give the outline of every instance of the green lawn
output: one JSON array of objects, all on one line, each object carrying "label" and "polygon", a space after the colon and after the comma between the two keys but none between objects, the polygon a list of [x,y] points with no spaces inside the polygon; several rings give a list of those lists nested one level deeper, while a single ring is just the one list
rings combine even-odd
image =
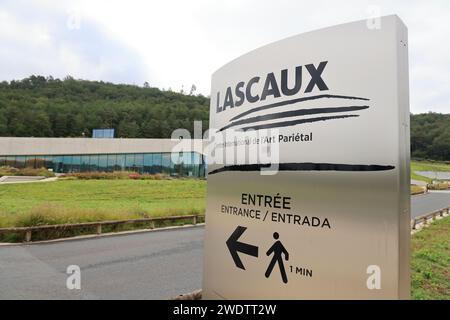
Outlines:
[{"label": "green lawn", "polygon": [[205,209],[206,181],[190,179],[180,180],[130,180],[62,180],[54,182],[21,184],[0,185],[0,227],[23,226],[35,224],[60,223],[70,223],[111,219],[134,218],[175,214],[203,213]]},{"label": "green lawn", "polygon": [[450,218],[447,217],[432,224],[412,236],[412,257],[411,261],[412,283],[412,299],[450,299]]},{"label": "green lawn", "polygon": [[433,171],[450,172],[450,164],[448,164],[441,162],[418,161],[417,161],[411,161],[411,169],[415,171]]}]

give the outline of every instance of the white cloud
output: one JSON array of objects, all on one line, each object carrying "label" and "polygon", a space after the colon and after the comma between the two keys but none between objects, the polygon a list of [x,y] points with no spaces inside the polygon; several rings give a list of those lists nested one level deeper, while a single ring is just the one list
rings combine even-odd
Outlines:
[{"label": "white cloud", "polygon": [[69,23],[70,14],[65,7],[51,6],[45,1],[31,5],[25,2],[16,0],[3,2],[0,8],[0,59],[1,80],[8,80],[26,77],[32,74],[51,75],[61,78],[70,75],[79,78],[131,83],[135,82],[140,84],[147,79],[147,73],[142,70],[141,56],[116,39],[109,37],[95,22],[85,18],[81,29],[71,29]]},{"label": "white cloud", "polygon": [[[379,8],[382,15],[395,13],[401,17],[409,28],[411,109],[414,113],[430,111],[450,112],[450,45],[446,39],[450,31],[450,5],[448,1],[362,1],[356,0],[342,1],[234,0],[222,1],[200,0],[195,1],[175,0],[158,1],[118,0],[71,0],[62,1],[40,0],[32,2],[6,1],[0,8],[0,40],[2,44],[0,51],[0,68],[8,67],[8,72],[1,72],[3,80],[26,76],[32,73],[51,74],[59,76],[71,73],[76,77],[142,84],[145,80],[154,86],[179,90],[183,84],[187,90],[193,82],[201,93],[209,94],[210,75],[224,64],[248,51],[271,42],[296,34],[340,23],[367,18],[373,9]],[[71,29],[66,26],[74,25],[78,28]]]}]

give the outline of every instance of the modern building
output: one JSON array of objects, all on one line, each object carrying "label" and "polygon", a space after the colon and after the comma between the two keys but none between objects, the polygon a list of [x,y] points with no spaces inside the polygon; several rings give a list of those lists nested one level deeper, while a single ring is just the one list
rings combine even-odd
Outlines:
[{"label": "modern building", "polygon": [[142,139],[106,139],[84,138],[34,138],[0,137],[0,166],[10,166],[18,168],[40,168],[44,167],[57,173],[63,173],[97,171],[111,172],[116,171],[133,171],[141,173],[162,173],[177,176],[205,177],[206,167],[205,155],[203,153],[205,143],[201,140]]}]

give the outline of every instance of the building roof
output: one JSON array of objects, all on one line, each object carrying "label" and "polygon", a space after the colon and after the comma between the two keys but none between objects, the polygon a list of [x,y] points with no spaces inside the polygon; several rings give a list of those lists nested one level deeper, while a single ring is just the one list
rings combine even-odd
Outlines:
[{"label": "building roof", "polygon": [[31,138],[9,137],[0,137],[0,155],[59,155],[82,154],[103,154],[126,153],[176,152],[190,152],[192,151],[204,154],[206,142],[200,139],[185,139],[181,140],[163,139],[125,139],[121,138],[111,139],[81,138]]}]

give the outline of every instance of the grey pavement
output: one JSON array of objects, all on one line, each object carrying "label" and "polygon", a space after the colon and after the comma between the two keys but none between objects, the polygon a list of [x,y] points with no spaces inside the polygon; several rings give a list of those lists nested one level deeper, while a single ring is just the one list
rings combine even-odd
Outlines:
[{"label": "grey pavement", "polygon": [[422,186],[426,186],[427,184],[428,183],[424,181],[411,179],[411,184],[413,185]]},{"label": "grey pavement", "polygon": [[[203,243],[204,227],[176,229],[80,240],[18,246],[0,247],[0,299],[165,299],[176,296],[181,293],[188,293],[200,288],[202,271]],[[81,270],[81,290],[67,290],[66,285],[66,270],[69,265],[78,265]]]},{"label": "grey pavement", "polygon": [[427,177],[431,179],[444,180],[450,180],[450,172],[424,171],[415,171],[415,173],[419,174],[419,175]]},{"label": "grey pavement", "polygon": [[429,193],[420,195],[412,196],[411,199],[411,217],[413,218],[430,212],[450,206],[450,189],[445,191],[430,191]]}]

